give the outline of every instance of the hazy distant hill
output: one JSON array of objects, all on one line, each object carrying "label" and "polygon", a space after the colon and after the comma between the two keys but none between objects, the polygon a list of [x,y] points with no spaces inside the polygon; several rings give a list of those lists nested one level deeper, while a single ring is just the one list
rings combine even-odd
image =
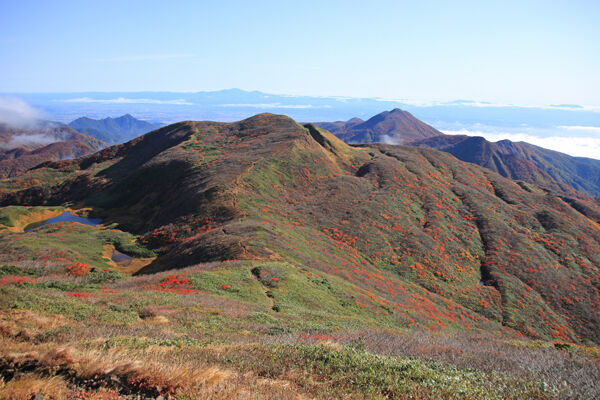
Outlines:
[{"label": "hazy distant hill", "polygon": [[556,183],[568,185],[578,190],[600,197],[600,160],[576,157],[523,142],[513,142],[509,140],[490,142],[481,137],[474,137],[459,135],[448,135],[429,138],[413,143],[417,146],[428,147],[447,152],[464,161],[475,163],[495,171],[506,177],[533,183],[557,191],[564,189],[557,187]]},{"label": "hazy distant hill", "polygon": [[320,127],[327,130],[332,133],[336,133],[345,130],[347,130],[357,125],[364,123],[365,121],[360,118],[355,117],[347,121],[323,122],[315,123]]},{"label": "hazy distant hill", "polygon": [[366,121],[356,118],[351,119],[346,122],[332,122],[334,123],[323,122],[315,123],[319,126],[330,131],[343,140],[348,143],[371,143],[378,142],[390,144],[407,144],[416,140],[443,135],[441,132],[419,120],[408,112],[396,108],[390,111],[386,111],[376,115]]},{"label": "hazy distant hill", "polygon": [[164,125],[149,122],[137,119],[129,114],[116,118],[109,117],[104,119],[97,120],[85,117],[78,118],[68,125],[72,128],[95,138],[112,144],[125,142],[146,133],[159,128]]},{"label": "hazy distant hill", "polygon": [[56,161],[80,157],[92,153],[105,147],[106,143],[78,132],[65,125],[48,121],[39,121],[36,127],[27,129],[11,127],[0,123],[0,178],[11,177],[46,161]]}]

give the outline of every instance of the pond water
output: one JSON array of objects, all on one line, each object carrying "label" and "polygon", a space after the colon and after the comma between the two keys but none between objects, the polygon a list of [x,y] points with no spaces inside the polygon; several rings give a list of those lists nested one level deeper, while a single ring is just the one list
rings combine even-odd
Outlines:
[{"label": "pond water", "polygon": [[101,219],[95,218],[88,218],[82,217],[72,214],[69,212],[63,212],[62,214],[56,217],[43,221],[28,225],[23,231],[27,232],[37,228],[41,226],[62,222],[75,222],[87,225],[93,226],[97,226],[101,221]]},{"label": "pond water", "polygon": [[111,258],[113,262],[118,263],[126,261],[129,261],[133,259],[133,257],[127,255],[122,253],[115,249],[114,248]]}]

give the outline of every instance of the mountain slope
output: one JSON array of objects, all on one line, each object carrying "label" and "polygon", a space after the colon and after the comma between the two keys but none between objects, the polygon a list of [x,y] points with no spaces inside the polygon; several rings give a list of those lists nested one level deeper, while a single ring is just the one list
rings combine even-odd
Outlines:
[{"label": "mountain slope", "polygon": [[417,146],[424,146],[447,152],[464,161],[472,162],[493,170],[506,177],[531,183],[557,191],[568,190],[567,185],[577,190],[596,196],[600,196],[600,160],[576,157],[543,148],[523,142],[515,142],[504,140],[493,143],[479,137],[457,136],[432,137],[413,143]]},{"label": "mountain slope", "polygon": [[47,161],[55,161],[80,157],[94,152],[106,146],[104,142],[75,131],[71,128],[61,124],[48,121],[40,121],[36,128],[25,129],[10,127],[0,123],[0,178],[15,176],[37,165]]},{"label": "mountain slope", "polygon": [[444,135],[432,127],[417,119],[411,113],[396,108],[390,111],[386,111],[376,115],[366,121],[355,118],[351,119],[345,123],[341,122],[327,123],[329,122],[316,123],[316,125],[329,130],[341,139],[348,143],[365,143],[382,142],[392,144],[407,144],[413,141],[431,137]]},{"label": "mountain slope", "polygon": [[137,119],[129,114],[116,118],[109,117],[104,119],[98,120],[85,117],[78,118],[69,124],[71,128],[103,141],[110,143],[121,143],[132,139],[136,137],[156,129],[160,128],[163,124],[157,124]]},{"label": "mountain slope", "polygon": [[318,126],[334,134],[347,130],[357,125],[366,122],[359,118],[356,117],[346,121],[322,122],[314,123]]},{"label": "mountain slope", "polygon": [[[345,286],[319,286],[339,314],[364,312],[395,326],[419,325],[431,329],[451,328],[497,330],[504,326],[536,338],[600,342],[600,270],[600,212],[598,206],[583,199],[556,196],[534,187],[525,187],[478,166],[461,162],[451,155],[426,148],[380,145],[351,147],[314,125],[299,125],[287,117],[263,114],[236,123],[182,122],[158,130],[122,145],[114,146],[78,160],[49,163],[27,174],[28,178],[50,177],[37,186],[21,190],[15,182],[4,182],[1,205],[58,205],[73,201],[96,210],[97,215],[139,235],[160,254],[157,259],[139,273],[151,273],[213,261],[251,260],[262,262],[281,275],[255,274],[266,284],[272,275],[285,282],[285,276],[317,275]],[[320,307],[299,288],[284,292],[271,291],[270,298],[282,313],[291,312],[290,299],[308,309]]]}]

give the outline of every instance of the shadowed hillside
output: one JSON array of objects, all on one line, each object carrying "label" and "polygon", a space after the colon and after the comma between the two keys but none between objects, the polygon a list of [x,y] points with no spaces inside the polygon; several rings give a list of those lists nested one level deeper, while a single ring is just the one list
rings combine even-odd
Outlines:
[{"label": "shadowed hillside", "polygon": [[570,156],[556,151],[546,149],[523,142],[514,142],[507,140],[495,142],[490,142],[481,137],[472,137],[460,135],[452,136],[448,136],[428,138],[412,144],[419,146],[425,146],[450,153],[462,160],[475,163],[495,171],[506,177],[531,183],[557,191],[568,191],[567,185],[577,190],[588,193],[594,196],[600,196],[600,160]]}]

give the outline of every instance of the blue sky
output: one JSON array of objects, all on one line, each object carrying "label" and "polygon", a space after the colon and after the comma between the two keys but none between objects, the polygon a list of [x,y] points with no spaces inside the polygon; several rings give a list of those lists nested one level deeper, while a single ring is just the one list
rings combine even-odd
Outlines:
[{"label": "blue sky", "polygon": [[182,91],[215,90],[234,87],[275,93],[375,97],[422,100],[472,99],[515,104],[550,104],[565,103],[600,105],[600,1],[438,1],[259,1],[59,1],[1,0],[0,8],[0,92],[147,91],[151,90]]}]

